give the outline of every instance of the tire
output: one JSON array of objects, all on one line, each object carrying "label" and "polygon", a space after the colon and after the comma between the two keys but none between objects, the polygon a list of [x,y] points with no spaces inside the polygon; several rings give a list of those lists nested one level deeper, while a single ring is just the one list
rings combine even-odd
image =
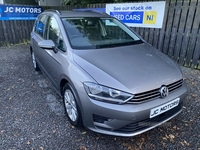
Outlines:
[{"label": "tire", "polygon": [[82,118],[80,110],[77,104],[77,97],[71,85],[69,84],[65,84],[65,86],[63,88],[63,96],[64,108],[68,118],[71,124],[76,127],[81,127],[82,125]]},{"label": "tire", "polygon": [[33,66],[36,71],[40,71],[40,69],[35,58],[34,52],[32,51],[31,50],[31,55]]}]

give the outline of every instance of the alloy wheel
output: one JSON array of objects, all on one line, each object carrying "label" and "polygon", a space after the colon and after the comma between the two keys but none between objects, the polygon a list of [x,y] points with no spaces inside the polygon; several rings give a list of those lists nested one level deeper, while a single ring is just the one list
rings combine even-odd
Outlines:
[{"label": "alloy wheel", "polygon": [[78,117],[78,113],[76,104],[75,99],[71,91],[67,89],[64,94],[64,98],[65,108],[67,113],[69,117],[72,121],[76,121]]}]

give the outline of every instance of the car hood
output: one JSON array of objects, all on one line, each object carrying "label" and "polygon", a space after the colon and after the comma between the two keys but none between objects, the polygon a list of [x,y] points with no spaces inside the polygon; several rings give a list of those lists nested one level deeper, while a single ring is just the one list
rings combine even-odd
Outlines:
[{"label": "car hood", "polygon": [[136,93],[147,91],[161,87],[163,85],[167,85],[179,80],[182,79],[182,74],[178,66],[170,59],[158,50],[146,43],[142,43],[144,44],[140,44],[129,46],[119,47],[104,49],[82,50],[74,50],[74,61],[81,67],[100,84],[103,85],[118,89],[135,94]]}]

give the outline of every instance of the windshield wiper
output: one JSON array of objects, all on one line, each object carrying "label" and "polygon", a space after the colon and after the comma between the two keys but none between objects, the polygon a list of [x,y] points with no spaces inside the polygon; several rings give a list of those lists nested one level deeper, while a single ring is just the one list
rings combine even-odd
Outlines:
[{"label": "windshield wiper", "polygon": [[121,46],[132,45],[145,43],[141,40],[136,40],[138,41],[132,41],[121,43],[113,43],[100,45],[96,45],[96,49],[105,48],[109,48]]},{"label": "windshield wiper", "polygon": [[115,47],[119,44],[105,44],[103,45],[96,45],[96,49],[105,48],[110,48]]}]

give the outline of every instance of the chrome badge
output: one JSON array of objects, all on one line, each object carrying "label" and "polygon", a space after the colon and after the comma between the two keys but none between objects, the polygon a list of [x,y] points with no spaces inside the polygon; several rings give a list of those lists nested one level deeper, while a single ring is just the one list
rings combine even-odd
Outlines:
[{"label": "chrome badge", "polygon": [[159,91],[160,91],[160,94],[161,98],[166,98],[164,97],[168,96],[169,92],[168,88],[166,86],[162,86]]}]

